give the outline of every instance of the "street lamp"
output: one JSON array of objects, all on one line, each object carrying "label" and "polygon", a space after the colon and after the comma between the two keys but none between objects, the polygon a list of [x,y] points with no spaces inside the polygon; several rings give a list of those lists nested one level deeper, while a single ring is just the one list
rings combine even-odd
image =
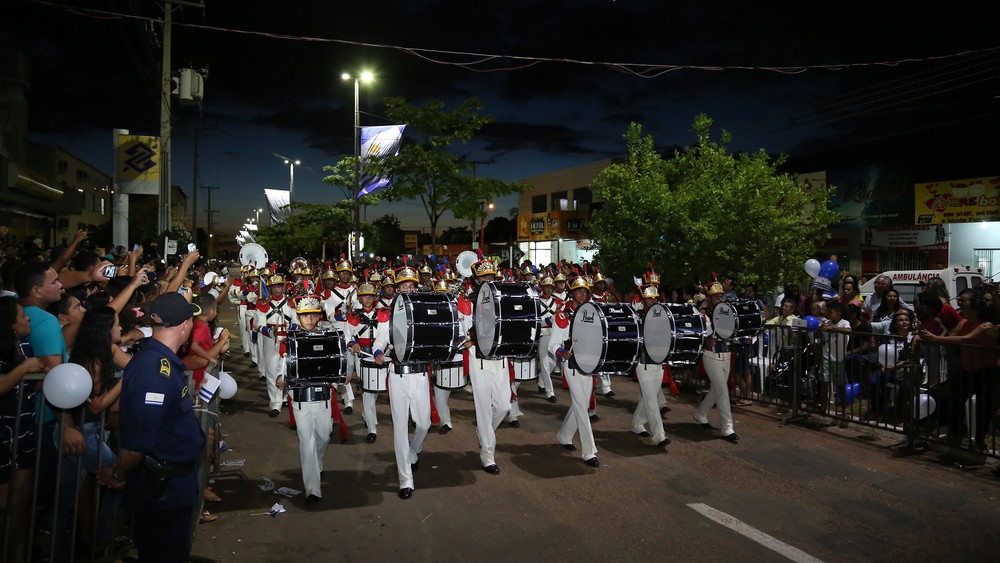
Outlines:
[{"label": "street lamp", "polygon": [[254,219],[255,224],[259,224],[259,214],[263,212],[263,208],[259,208],[255,210],[255,221]]},{"label": "street lamp", "polygon": [[486,208],[490,210],[494,209],[494,202],[487,202],[483,201],[481,205],[483,209],[483,214],[481,218],[481,223],[480,242],[479,247],[483,250],[484,246],[485,220],[487,216],[488,212]]},{"label": "street lamp", "polygon": [[363,71],[358,75],[352,75],[346,72],[341,75],[342,80],[353,80],[354,84],[354,147],[355,169],[354,184],[352,192],[353,227],[351,250],[351,259],[356,261],[360,253],[359,242],[360,223],[359,202],[361,187],[361,169],[360,152],[361,136],[359,94],[359,82],[370,83],[374,77],[370,71]]},{"label": "street lamp", "polygon": [[301,164],[300,160],[294,160],[294,161],[285,158],[284,163],[289,166],[290,175],[289,190],[289,203],[291,203],[293,199],[294,185],[294,167]]}]

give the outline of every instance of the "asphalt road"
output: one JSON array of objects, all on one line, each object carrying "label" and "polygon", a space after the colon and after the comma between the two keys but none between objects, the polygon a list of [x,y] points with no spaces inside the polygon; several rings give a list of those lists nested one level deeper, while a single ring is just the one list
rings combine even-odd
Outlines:
[{"label": "asphalt road", "polygon": [[[692,421],[697,396],[692,391],[668,399],[672,410],[664,420],[673,444],[660,450],[628,431],[639,388],[630,379],[616,378],[614,399],[598,398],[600,420],[593,424],[602,467],[593,469],[555,443],[555,433],[568,406],[568,392],[559,387],[557,404],[548,404],[531,383],[521,387],[521,428],[501,427],[497,434],[498,477],[480,470],[471,391],[452,395],[454,432],[440,436],[434,427],[426,440],[412,500],[399,500],[388,402],[383,395],[378,402],[380,439],[374,444],[365,443],[358,398],[354,414],[345,416],[352,438],[342,445],[334,437],[326,456],[322,503],[307,508],[303,494],[288,500],[257,488],[265,476],[280,486],[302,489],[296,435],[284,410],[279,418],[268,418],[266,392],[234,339],[234,358],[225,365],[241,385],[236,398],[223,404],[223,432],[230,449],[221,460],[245,460],[241,476],[218,477],[213,487],[223,500],[207,506],[219,519],[199,526],[193,552],[200,557],[222,561],[383,561],[403,559],[414,561],[767,561],[993,561],[1000,543],[1000,482],[989,465],[964,469],[942,462],[933,454],[893,458],[894,435],[875,436],[863,429],[816,425],[781,425],[778,417],[764,407],[734,408],[740,444],[730,444]],[[221,306],[223,325],[234,326],[234,306]],[[273,517],[265,514],[278,501],[287,511]]]}]

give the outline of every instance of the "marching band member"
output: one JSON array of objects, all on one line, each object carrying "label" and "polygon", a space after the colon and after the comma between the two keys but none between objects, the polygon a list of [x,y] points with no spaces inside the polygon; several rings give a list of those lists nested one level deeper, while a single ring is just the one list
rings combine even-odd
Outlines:
[{"label": "marching band member", "polygon": [[[389,322],[390,312],[389,308],[375,309],[375,302],[378,290],[375,284],[369,280],[360,284],[357,289],[358,298],[363,308],[354,311],[349,314],[347,323],[348,331],[345,337],[349,339],[348,346],[354,355],[354,359],[351,363],[356,365],[354,371],[360,377],[364,369],[372,369],[362,365],[362,356],[370,356],[373,352],[373,346],[378,326]],[[366,442],[373,443],[377,440],[377,423],[376,403],[378,396],[378,392],[362,390],[363,418],[367,428]],[[379,377],[388,376],[388,371],[378,367]]]},{"label": "marching band member", "polygon": [[260,366],[259,354],[260,348],[254,323],[256,316],[256,304],[260,296],[260,273],[256,268],[250,267],[247,272],[246,281],[242,284],[240,293],[241,297],[240,305],[244,313],[243,327],[246,331],[240,335],[244,346],[251,358],[251,367],[257,367],[259,376],[263,379],[263,370]]},{"label": "marching band member", "polygon": [[538,383],[539,393],[546,393],[546,399],[551,403],[556,403],[556,398],[551,376],[552,372],[557,365],[554,355],[549,350],[549,345],[551,341],[552,327],[555,316],[562,306],[562,301],[553,295],[554,285],[554,279],[546,274],[539,283],[541,295],[539,296],[541,321],[540,338],[538,348]]},{"label": "marching band member", "polygon": [[391,309],[391,305],[396,292],[394,275],[388,273],[382,277],[381,287],[382,295],[377,301],[376,306],[377,309]]},{"label": "marching band member", "polygon": [[[662,384],[664,377],[664,365],[657,363],[647,363],[648,358],[644,350],[636,367],[636,374],[639,385],[640,395],[632,421],[632,432],[641,436],[651,436],[652,443],[658,447],[664,447],[670,443],[670,439],[666,436],[659,410],[660,406],[659,399],[662,395]],[[652,285],[645,285],[640,288],[645,311],[648,315],[649,308],[656,304],[659,298],[658,288]],[[644,427],[649,424],[649,431]]]},{"label": "marching band member", "polygon": [[570,326],[579,306],[590,300],[590,288],[586,276],[576,275],[567,282],[572,298],[556,316],[551,335],[550,350],[562,363],[562,376],[568,383],[570,394],[570,406],[563,423],[556,436],[558,442],[567,450],[575,450],[573,443],[573,436],[579,431],[583,461],[596,469],[600,464],[596,456],[597,450],[593,432],[588,414],[588,407],[594,386],[594,376],[582,373],[571,367],[568,362],[572,355],[572,343],[569,339]]},{"label": "marching band member", "polygon": [[566,286],[567,276],[560,272],[553,277],[554,285],[553,295],[562,302],[565,303],[568,301],[568,292]]},{"label": "marching band member", "polygon": [[[328,269],[322,276],[324,281],[323,306],[327,319],[332,322],[334,327],[348,335],[347,324],[347,315],[358,306],[354,286],[350,284],[353,274],[353,264],[343,256],[335,265],[335,274],[340,283],[334,285]],[[338,389],[338,394],[343,396],[344,407],[343,412],[350,415],[353,411],[353,403],[355,398],[351,384],[350,373],[342,389]]]},{"label": "marching band member", "polygon": [[279,339],[285,337],[288,325],[294,320],[295,310],[284,295],[285,277],[275,272],[265,282],[271,298],[257,302],[253,326],[261,337],[260,365],[266,380],[269,399],[269,417],[278,417],[283,401],[282,393],[276,385],[277,378],[283,371],[278,345]]},{"label": "marching band member", "polygon": [[[601,303],[616,302],[615,298],[606,292],[606,277],[595,268],[595,272],[591,279],[591,301]],[[599,378],[601,385],[601,392],[605,397],[610,398],[615,396],[612,385],[610,374],[600,373]]]},{"label": "marching band member", "polygon": [[433,271],[427,263],[426,258],[419,270],[419,278],[418,291],[433,291],[433,283],[432,281]]},{"label": "marching band member", "polygon": [[[276,388],[287,389],[291,402],[299,444],[300,461],[307,505],[318,504],[322,498],[321,477],[323,471],[325,454],[329,443],[332,430],[332,403],[333,399],[330,384],[311,382],[306,385],[298,385],[293,381],[286,382],[283,375],[276,380]],[[319,330],[323,311],[319,297],[314,295],[306,295],[295,300],[295,311],[297,318],[297,329],[304,331]]]},{"label": "marching band member", "polygon": [[[708,340],[702,358],[704,367],[710,381],[710,389],[701,402],[694,416],[695,421],[703,428],[712,428],[708,422],[707,415],[712,406],[717,406],[722,424],[722,438],[734,444],[739,442],[739,437],[735,432],[728,387],[729,374],[731,369],[729,343],[717,337],[712,327],[710,319],[706,317],[706,327],[712,335]],[[709,285],[706,292],[708,297],[709,305],[708,311],[713,311],[715,306],[722,301],[724,291],[722,285],[716,281]]]},{"label": "marching band member", "polygon": [[[475,339],[473,317],[473,303],[468,297],[462,296],[457,303],[463,330],[470,336],[465,344],[468,354],[470,370],[470,381],[472,385],[477,424],[477,434],[480,445],[480,456],[483,470],[495,476],[501,472],[495,460],[496,436],[495,432],[509,411],[511,394],[510,377],[504,360],[479,359],[475,355]],[[472,265],[473,297],[481,284],[494,280],[497,274],[496,265],[480,255],[480,259]]]},{"label": "marching band member", "polygon": [[[393,425],[394,448],[400,487],[397,495],[404,500],[412,497],[414,487],[413,472],[419,468],[419,455],[431,424],[430,419],[429,383],[426,366],[422,364],[402,364],[393,362],[390,371],[388,388]],[[418,277],[416,270],[405,265],[396,271],[395,279],[398,291],[402,293],[416,292]],[[376,364],[381,365],[386,361],[384,352],[389,344],[389,323],[379,323],[373,345]],[[411,416],[415,424],[415,429],[411,437],[408,431]]]},{"label": "marching band member", "polygon": [[[452,389],[442,387],[434,383],[433,388],[434,402],[439,416],[440,422],[439,434],[447,434],[453,429],[453,425],[449,403]],[[468,371],[465,364],[463,353],[458,353],[452,359],[452,364],[461,363],[463,372],[461,375],[464,382],[468,375]],[[431,371],[434,381],[438,381],[439,371],[449,369],[457,369],[446,364],[433,365]],[[439,280],[434,283],[434,290],[449,293],[451,288],[449,284],[446,280]]]}]

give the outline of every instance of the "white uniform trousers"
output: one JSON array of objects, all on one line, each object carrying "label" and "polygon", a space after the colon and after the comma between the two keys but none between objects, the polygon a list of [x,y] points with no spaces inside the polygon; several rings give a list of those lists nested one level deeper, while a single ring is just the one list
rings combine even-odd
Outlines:
[{"label": "white uniform trousers", "polygon": [[240,336],[240,341],[241,347],[244,353],[250,352],[250,343],[247,328],[247,310],[246,305],[238,305],[237,319],[238,323],[238,328]]},{"label": "white uniform trousers", "polygon": [[512,392],[512,398],[510,404],[510,409],[506,419],[509,423],[516,420],[524,413],[519,409],[517,395],[518,390],[522,381],[515,381],[510,383],[510,388]]},{"label": "white uniform trousers", "polygon": [[[399,488],[414,488],[414,484],[411,464],[417,462],[430,426],[429,382],[425,372],[409,374],[396,374],[393,366],[390,370],[388,389],[393,426],[393,441],[399,479]],[[412,435],[409,434],[409,420],[412,417],[416,427]]]},{"label": "white uniform trousers", "polygon": [[659,444],[666,436],[659,410],[659,399],[662,395],[663,366],[659,364],[649,364],[639,363],[636,367],[636,373],[639,385],[640,395],[632,421],[632,432],[639,433],[645,431],[648,423],[653,445]]},{"label": "white uniform trousers", "polygon": [[[376,404],[378,397],[378,393],[362,391],[362,402],[363,408],[362,415],[367,428],[367,433],[377,434],[377,427],[378,423],[377,418]],[[361,381],[360,376],[362,369],[360,364],[361,358],[356,356],[353,361],[355,368],[355,373],[359,374],[359,387]]]},{"label": "white uniform trousers", "polygon": [[252,318],[253,318],[252,311],[247,310],[244,316],[244,324],[245,328],[244,337],[244,342],[245,350],[250,352],[252,362],[257,364],[258,368],[258,372],[262,374],[259,359],[259,342],[254,341],[253,333],[251,329],[253,325]]},{"label": "white uniform trousers", "polygon": [[452,390],[434,386],[433,389],[435,406],[439,416],[441,426],[447,426],[454,428],[451,417],[450,407],[448,403]]},{"label": "white uniform trousers", "polygon": [[573,444],[574,435],[579,431],[581,444],[582,458],[586,460],[596,457],[597,450],[594,436],[588,413],[588,407],[594,386],[594,376],[580,373],[563,364],[563,377],[566,378],[570,394],[570,406],[563,423],[556,436],[559,443],[565,445]]},{"label": "white uniform trousers", "polygon": [[551,375],[557,364],[554,355],[548,349],[550,341],[550,334],[543,334],[540,340],[538,351],[538,386],[544,388],[547,397],[551,397],[555,395],[554,387],[552,381]]},{"label": "white uniform trousers", "polygon": [[293,401],[292,406],[294,413],[299,444],[300,461],[302,470],[303,482],[306,495],[314,495],[322,498],[321,485],[321,474],[323,470],[325,453],[329,443],[333,426],[331,406],[329,401],[309,401],[299,402]]},{"label": "white uniform trousers", "polygon": [[706,372],[710,381],[710,389],[701,402],[695,414],[696,419],[703,424],[708,422],[707,415],[712,406],[717,406],[720,415],[722,436],[727,436],[734,433],[734,425],[729,396],[728,381],[731,365],[729,352],[711,352],[705,351],[702,356]]},{"label": "white uniform trousers", "polygon": [[481,466],[486,467],[495,464],[496,430],[510,410],[510,379],[506,360],[485,360],[476,358],[474,348],[470,348],[470,376],[476,413],[477,433],[480,445]]},{"label": "white uniform trousers", "polygon": [[276,378],[283,373],[283,363],[279,354],[277,341],[272,330],[272,336],[258,335],[258,342],[261,346],[261,359],[259,366],[263,371],[265,377],[269,401],[269,410],[280,410],[284,401],[284,393],[276,387]]},{"label": "white uniform trousers", "polygon": [[608,393],[612,391],[612,385],[611,378],[610,374],[602,373],[599,377],[601,384],[601,394],[603,395]]}]

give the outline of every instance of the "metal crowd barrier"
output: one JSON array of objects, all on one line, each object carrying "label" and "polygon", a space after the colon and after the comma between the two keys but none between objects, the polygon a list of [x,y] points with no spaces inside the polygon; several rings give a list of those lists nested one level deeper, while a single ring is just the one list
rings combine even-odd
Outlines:
[{"label": "metal crowd barrier", "polygon": [[[842,425],[851,424],[899,434],[904,439],[896,453],[916,452],[930,449],[945,453],[967,454],[966,459],[991,457],[1000,459],[1000,442],[997,438],[1000,425],[1000,372],[996,360],[1000,355],[1000,346],[985,347],[967,344],[943,345],[923,342],[913,336],[828,332],[803,327],[768,326],[761,334],[734,346],[734,356],[745,355],[734,359],[734,381],[740,381],[736,373],[743,364],[749,369],[753,388],[749,396],[742,390],[732,390],[732,400],[750,399],[756,403],[771,406],[781,413],[783,425],[824,416]],[[970,371],[963,368],[963,355],[985,367]],[[870,338],[868,346],[858,353],[860,339]]]},{"label": "metal crowd barrier", "polygon": [[[23,561],[84,562],[112,561],[127,556],[132,547],[124,491],[111,491],[101,486],[89,468],[81,469],[78,459],[62,455],[55,445],[62,442],[62,428],[44,420],[40,407],[36,415],[34,465],[33,477],[30,482],[30,504],[25,522],[18,522],[21,515],[12,513],[19,485],[14,476],[18,470],[16,454],[13,459],[7,496],[0,499],[6,508],[6,517],[0,530],[0,563],[16,562],[8,555],[13,542],[24,541]],[[212,439],[208,446],[214,455],[205,456],[197,469],[202,491],[211,477],[243,472],[221,471],[218,464],[221,429],[219,425],[219,398],[217,392],[211,401],[196,408],[204,432]],[[19,392],[13,435],[12,451],[17,452],[20,429],[20,415],[33,404],[44,405],[40,384],[44,374],[29,374],[24,380],[38,384],[38,393]],[[116,450],[116,430],[108,423],[106,410],[92,428],[112,450]],[[200,499],[192,512],[192,533],[196,532],[203,507]],[[111,460],[98,457],[98,466],[110,464]],[[80,421],[86,407],[82,405],[79,409]],[[16,527],[23,524],[24,534]]]}]

